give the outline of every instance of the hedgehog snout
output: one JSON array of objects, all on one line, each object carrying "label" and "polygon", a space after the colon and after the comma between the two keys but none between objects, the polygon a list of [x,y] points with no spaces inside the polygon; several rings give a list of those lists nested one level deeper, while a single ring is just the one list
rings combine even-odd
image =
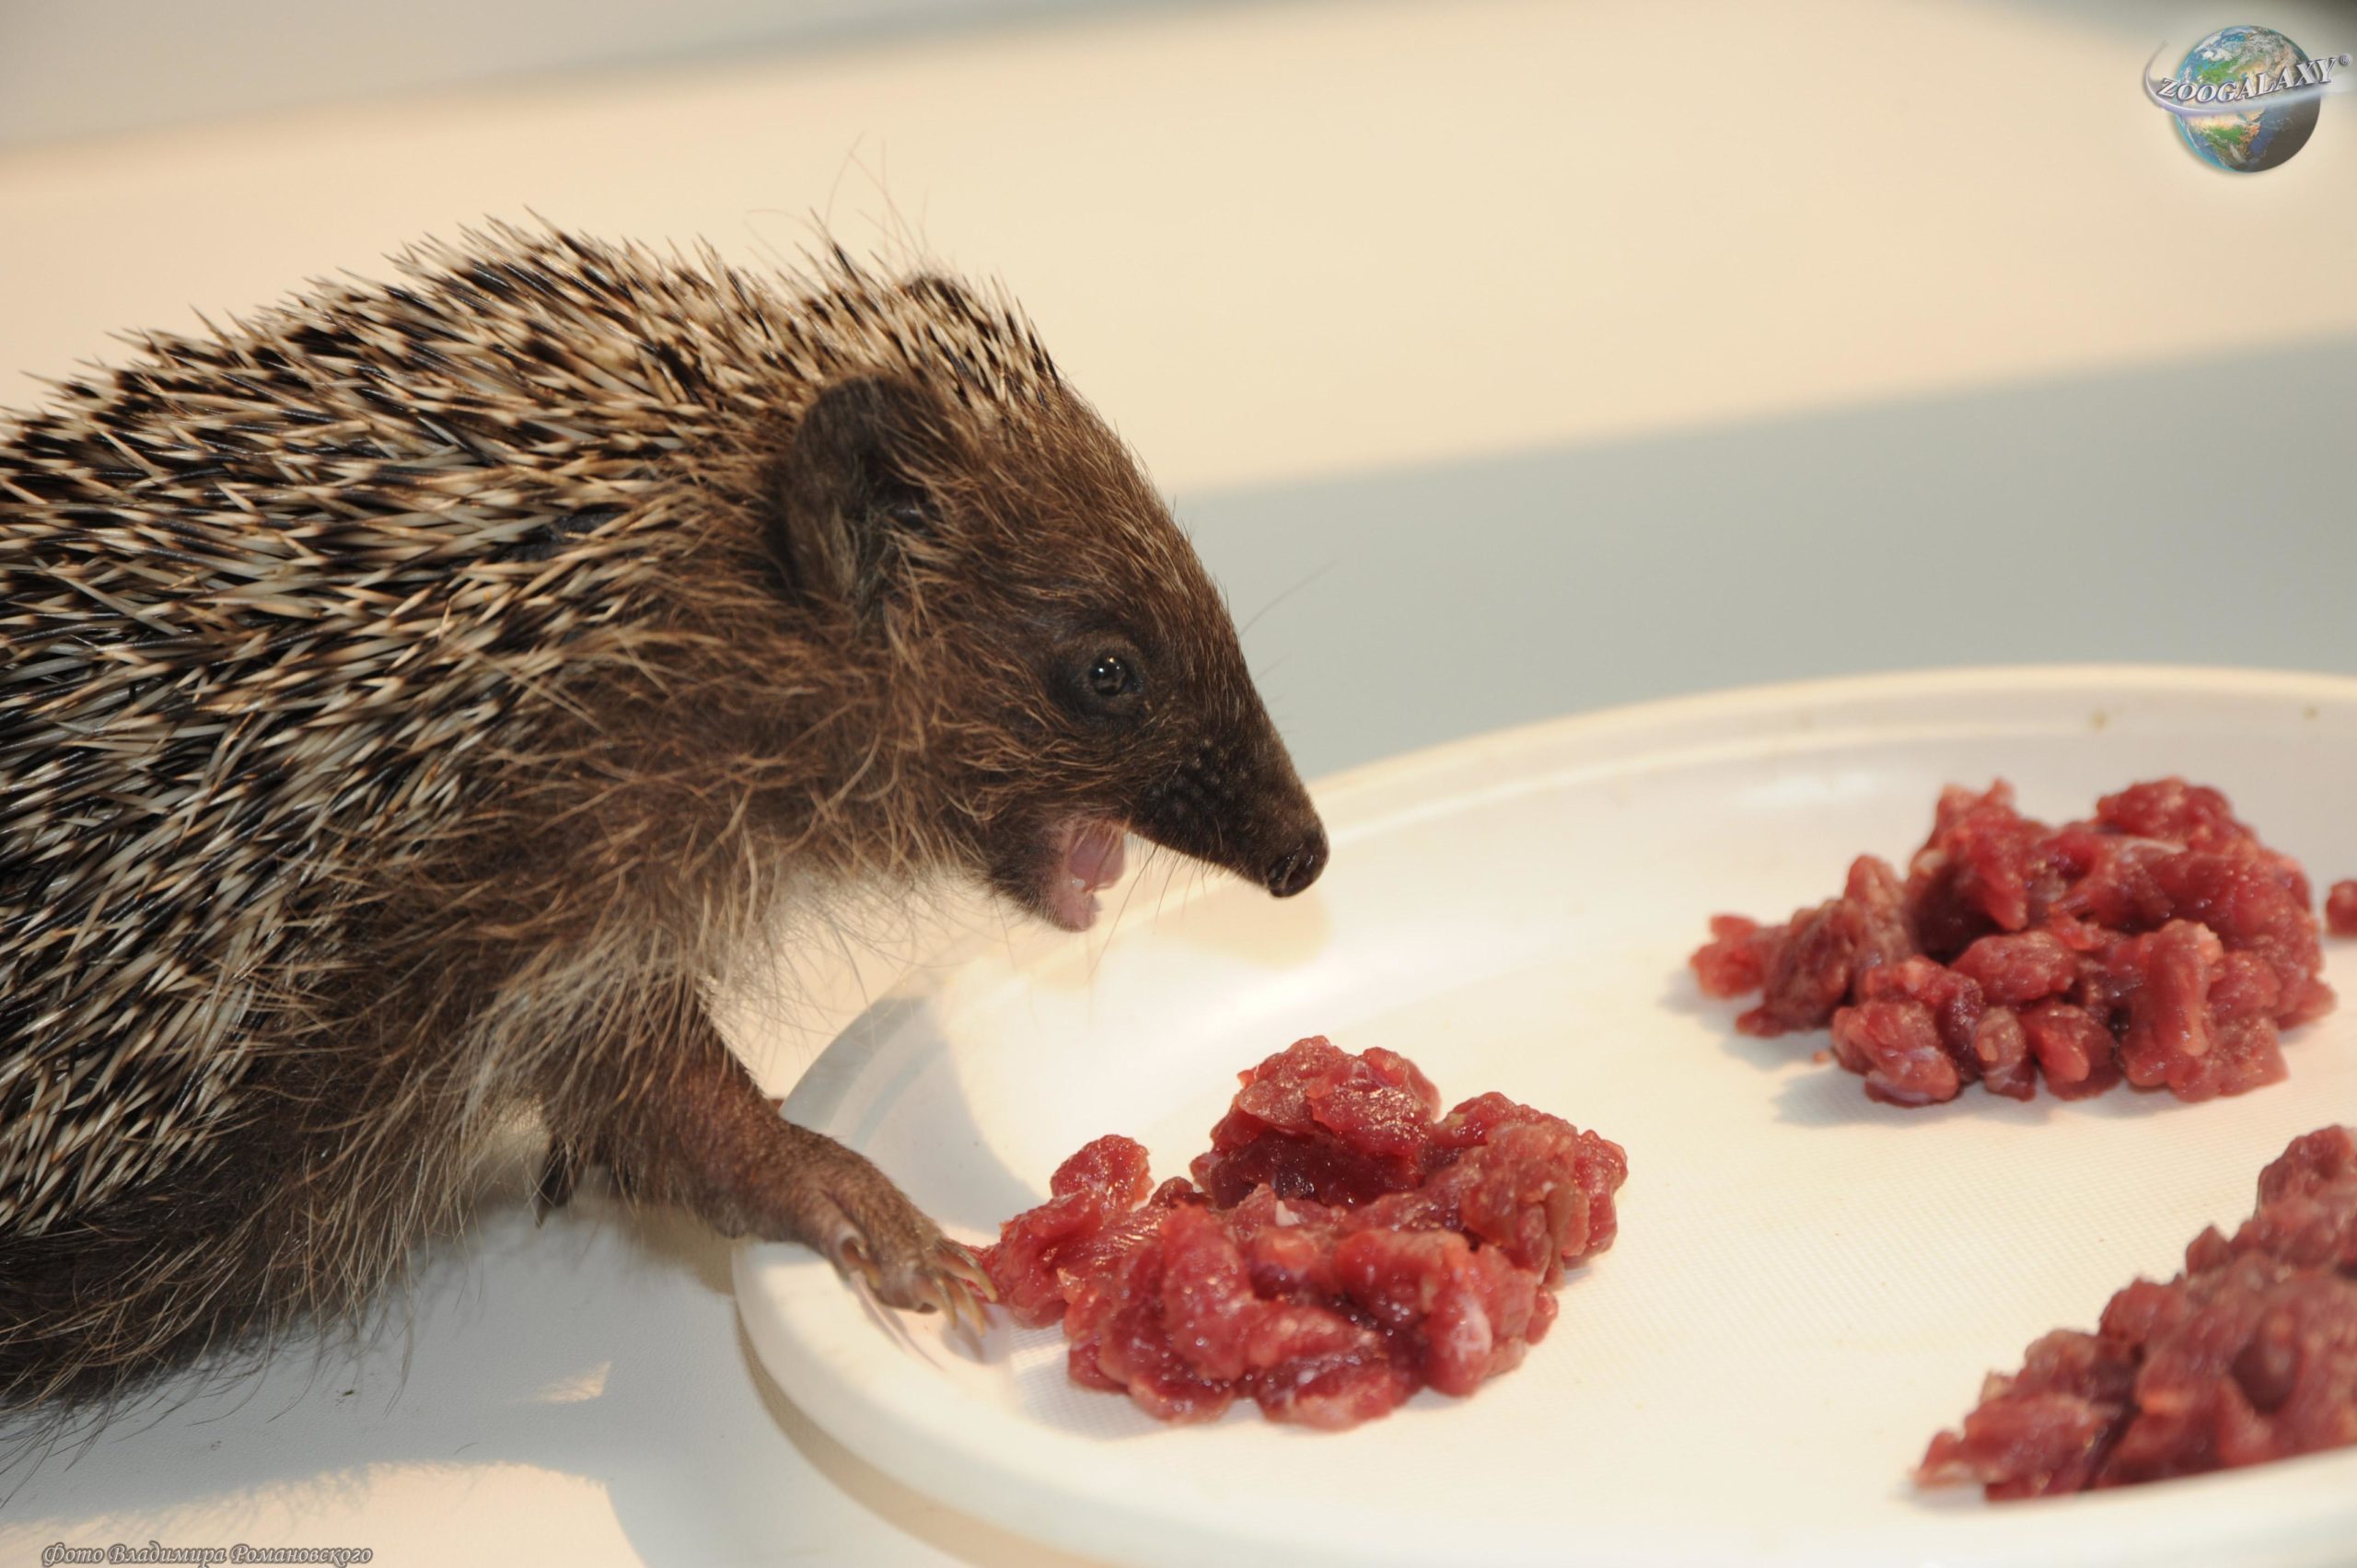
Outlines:
[{"label": "hedgehog snout", "polygon": [[1280,854],[1268,867],[1264,880],[1269,891],[1276,898],[1290,898],[1303,891],[1315,882],[1322,872],[1328,860],[1329,846],[1322,826],[1313,824],[1306,838],[1295,847]]},{"label": "hedgehog snout", "polygon": [[1324,870],[1329,853],[1324,827],[1273,737],[1259,747],[1205,743],[1152,793],[1132,819],[1132,829],[1156,842],[1228,870],[1260,885],[1276,898],[1293,897],[1309,887]]}]

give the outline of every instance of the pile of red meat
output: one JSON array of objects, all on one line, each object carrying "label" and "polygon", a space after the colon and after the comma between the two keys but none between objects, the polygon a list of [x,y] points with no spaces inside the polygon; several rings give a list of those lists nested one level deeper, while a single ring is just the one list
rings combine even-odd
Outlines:
[{"label": "pile of red meat", "polygon": [[2260,1175],[2258,1209],[2230,1241],[2212,1226],[2189,1247],[2185,1272],[2165,1285],[2140,1280],[2112,1297],[2096,1335],[2059,1330],[2030,1345],[2019,1374],[1992,1377],[1960,1430],[1937,1435],[1918,1473],[1925,1484],[1978,1480],[1991,1499],[2018,1498],[2154,1481],[2357,1444],[2357,1139],[2339,1126],[2301,1136]]},{"label": "pile of red meat", "polygon": [[1933,830],[1902,881],[1887,863],[1869,854],[1852,865],[1843,894],[1772,928],[1723,914],[1691,962],[1705,993],[1723,998],[1763,989],[1763,1001],[1736,1021],[1740,1031],[1763,1037],[1830,1025],[1834,1054],[1875,1099],[1912,1107],[1950,1099],[1976,1078],[1994,1094],[2031,1098],[2039,1074],[2058,1097],[2084,1098],[2125,1079],[2191,1100],[2244,1091],[2284,1076],[2277,1033],[2330,1009],[2308,883],[2298,863],[2261,843],[2217,791],[2168,777],[2102,797],[2093,819],[2051,829],[2019,815],[2004,781],[1980,795],[1954,785],[1942,793]]},{"label": "pile of red meat", "polygon": [[1353,1056],[1314,1036],[1251,1068],[1191,1175],[1152,1189],[1144,1148],[1119,1135],[1092,1141],[1054,1172],[1050,1201],[1008,1221],[981,1260],[1007,1307],[1027,1326],[1062,1321],[1075,1382],[1126,1393],[1150,1413],[1171,1422],[1213,1419],[1242,1393],[1273,1419],[1339,1429],[1387,1412],[1424,1385],[1458,1396],[1515,1365],[1551,1324],[1562,1268],[1610,1246],[1626,1156],[1617,1144],[1491,1092],[1438,1117],[1439,1094],[1407,1059],[1378,1048]]}]

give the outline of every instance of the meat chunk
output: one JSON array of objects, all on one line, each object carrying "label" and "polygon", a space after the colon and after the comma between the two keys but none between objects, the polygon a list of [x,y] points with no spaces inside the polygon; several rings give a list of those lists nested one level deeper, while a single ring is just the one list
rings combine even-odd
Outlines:
[{"label": "meat chunk", "polygon": [[[2010,784],[1944,790],[1930,836],[1910,861],[1905,880],[1871,854],[1852,863],[1842,894],[1771,927],[1736,914],[1712,918],[1712,938],[1690,959],[1704,994],[1725,998],[1760,990],[1762,1001],[1735,1020],[1740,1032],[1764,1036],[1829,1028],[1834,1062],[1863,1076],[1870,1098],[1907,1107],[1947,1101],[1974,1081],[1999,1096],[2032,1098],[2041,1079],[2060,1098],[2086,1098],[2122,1081],[2194,1099],[2243,1092],[2285,1077],[2279,1034],[2331,1008],[2307,879],[2298,863],[2262,843],[2218,791],[2169,777],[2102,797],[2092,819],[2053,830],[2018,814]],[[2357,883],[2349,883],[2338,915],[2357,932]]]},{"label": "meat chunk", "polygon": [[[2331,884],[2326,901],[2326,923],[2328,933],[2335,937],[2357,936],[2357,879],[2344,879]],[[1746,986],[1724,994],[1738,994]],[[1716,922],[1713,926],[1716,934]]]},{"label": "meat chunk", "polygon": [[1996,1500],[2118,1486],[2247,1465],[2357,1443],[2357,1142],[2348,1128],[2328,1127],[2296,1140],[2259,1177],[2258,1210],[2230,1240],[2210,1228],[2189,1246],[2185,1271],[2165,1284],[2139,1280],[2111,1298],[2094,1334],[2060,1330],[2032,1343],[2017,1374],[1992,1376],[1961,1427],[1934,1437],[1917,1473],[1922,1484],[1977,1481]]},{"label": "meat chunk", "polygon": [[1562,1271],[1611,1246],[1627,1160],[1618,1144],[1492,1092],[1439,1115],[1440,1095],[1411,1062],[1379,1049],[1352,1055],[1314,1036],[1240,1074],[1241,1086],[1190,1174],[1152,1190],[1142,1146],[1113,1135],[1087,1144],[1053,1174],[1049,1201],[1009,1220],[981,1259],[1017,1322],[1063,1324],[1074,1381],[1127,1393],[1151,1415],[1176,1422],[1214,1419],[1241,1395],[1271,1419],[1334,1429],[1382,1415],[1425,1385],[1459,1397],[1518,1364],[1553,1322]]}]

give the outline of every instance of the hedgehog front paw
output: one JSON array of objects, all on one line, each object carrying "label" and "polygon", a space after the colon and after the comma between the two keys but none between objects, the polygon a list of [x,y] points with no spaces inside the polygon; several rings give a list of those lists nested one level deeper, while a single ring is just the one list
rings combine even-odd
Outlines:
[{"label": "hedgehog front paw", "polygon": [[957,1323],[980,1330],[984,1323],[983,1302],[996,1300],[996,1291],[970,1250],[947,1237],[869,1161],[830,1138],[795,1128],[807,1140],[806,1164],[793,1176],[788,1204],[795,1237],[830,1260],[845,1279],[890,1307],[923,1312],[946,1311]]}]

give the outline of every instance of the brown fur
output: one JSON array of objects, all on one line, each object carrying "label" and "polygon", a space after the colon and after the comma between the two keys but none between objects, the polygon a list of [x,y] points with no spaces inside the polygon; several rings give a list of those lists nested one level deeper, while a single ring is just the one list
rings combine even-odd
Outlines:
[{"label": "brown fur", "polygon": [[[1013,308],[940,277],[882,281],[841,259],[781,290],[717,264],[504,229],[403,260],[401,284],[327,285],[208,340],[149,338],[140,365],[75,383],[0,436],[0,1401],[36,1406],[103,1395],[198,1353],[354,1312],[424,1233],[451,1221],[491,1135],[521,1117],[551,1135],[550,1198],[585,1161],[611,1161],[643,1197],[683,1202],[725,1231],[817,1244],[900,1306],[957,1305],[965,1271],[922,1214],[857,1155],[779,1120],[722,1043],[705,1007],[711,982],[780,912],[842,890],[968,877],[1042,912],[1072,823],[1111,820],[1289,894],[1317,876],[1324,838],[1251,685],[1219,596],[1124,448],[1071,391]],[[1109,699],[1085,674],[1109,649],[1144,682]]]}]

